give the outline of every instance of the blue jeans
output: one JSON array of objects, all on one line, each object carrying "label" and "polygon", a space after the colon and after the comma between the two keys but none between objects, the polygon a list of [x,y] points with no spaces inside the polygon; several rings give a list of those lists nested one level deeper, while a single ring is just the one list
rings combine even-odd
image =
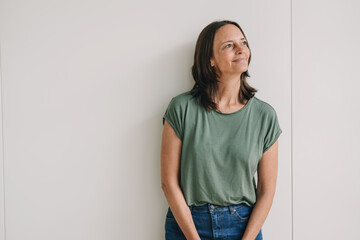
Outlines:
[{"label": "blue jeans", "polygon": [[[211,204],[207,204],[200,206],[189,206],[194,223],[201,240],[241,240],[243,235],[253,208],[246,205],[245,203],[227,206],[219,206]],[[166,215],[165,230],[165,240],[187,240],[177,223],[169,207]],[[255,240],[263,240],[261,228]]]}]

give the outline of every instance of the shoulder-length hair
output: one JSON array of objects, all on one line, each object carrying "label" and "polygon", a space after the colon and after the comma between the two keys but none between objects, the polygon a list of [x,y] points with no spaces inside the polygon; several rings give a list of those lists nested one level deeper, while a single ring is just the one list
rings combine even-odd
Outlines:
[{"label": "shoulder-length hair", "polygon": [[[219,80],[214,68],[210,64],[210,59],[213,54],[213,44],[216,31],[223,26],[228,24],[232,24],[239,28],[246,40],[247,39],[241,27],[235,22],[227,20],[215,21],[206,26],[201,32],[197,40],[195,50],[194,59],[194,63],[192,67],[192,73],[195,83],[191,91],[191,95],[200,101],[201,105],[208,110],[217,109],[217,104],[213,100],[218,88],[217,84]],[[247,99],[248,100],[254,96],[257,90],[248,84],[246,78],[250,76],[247,70],[246,72],[242,73],[240,77],[240,83],[239,100],[243,105]],[[251,51],[248,43],[248,47],[250,51],[250,57],[249,55],[248,65],[250,64],[251,56]]]}]

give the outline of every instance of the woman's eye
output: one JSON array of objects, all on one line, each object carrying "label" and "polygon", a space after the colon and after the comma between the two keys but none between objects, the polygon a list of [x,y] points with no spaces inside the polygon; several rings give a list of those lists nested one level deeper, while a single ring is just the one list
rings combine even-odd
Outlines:
[{"label": "woman's eye", "polygon": [[243,44],[247,46],[248,45],[247,41],[242,42]]},{"label": "woman's eye", "polygon": [[227,48],[228,48],[232,46],[232,44],[228,44],[224,47]]}]

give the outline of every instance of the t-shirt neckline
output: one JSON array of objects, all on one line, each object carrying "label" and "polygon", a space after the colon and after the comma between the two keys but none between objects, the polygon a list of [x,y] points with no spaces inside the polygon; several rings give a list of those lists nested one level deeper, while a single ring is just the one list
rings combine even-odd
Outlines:
[{"label": "t-shirt neckline", "polygon": [[254,97],[254,96],[250,98],[244,106],[240,109],[234,112],[230,113],[223,113],[218,111],[214,109],[214,112],[218,114],[227,116],[228,115],[234,115],[240,112],[241,112],[246,109]]}]

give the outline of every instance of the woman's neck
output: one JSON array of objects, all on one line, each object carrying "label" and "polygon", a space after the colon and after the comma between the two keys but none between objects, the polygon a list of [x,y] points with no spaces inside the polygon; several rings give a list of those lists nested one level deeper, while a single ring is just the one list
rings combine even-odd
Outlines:
[{"label": "woman's neck", "polygon": [[215,98],[215,102],[216,104],[227,105],[233,105],[238,104],[240,103],[238,97],[240,89],[240,78],[238,75],[237,77],[227,78],[221,78],[219,84],[218,82],[218,87],[217,92]]}]

